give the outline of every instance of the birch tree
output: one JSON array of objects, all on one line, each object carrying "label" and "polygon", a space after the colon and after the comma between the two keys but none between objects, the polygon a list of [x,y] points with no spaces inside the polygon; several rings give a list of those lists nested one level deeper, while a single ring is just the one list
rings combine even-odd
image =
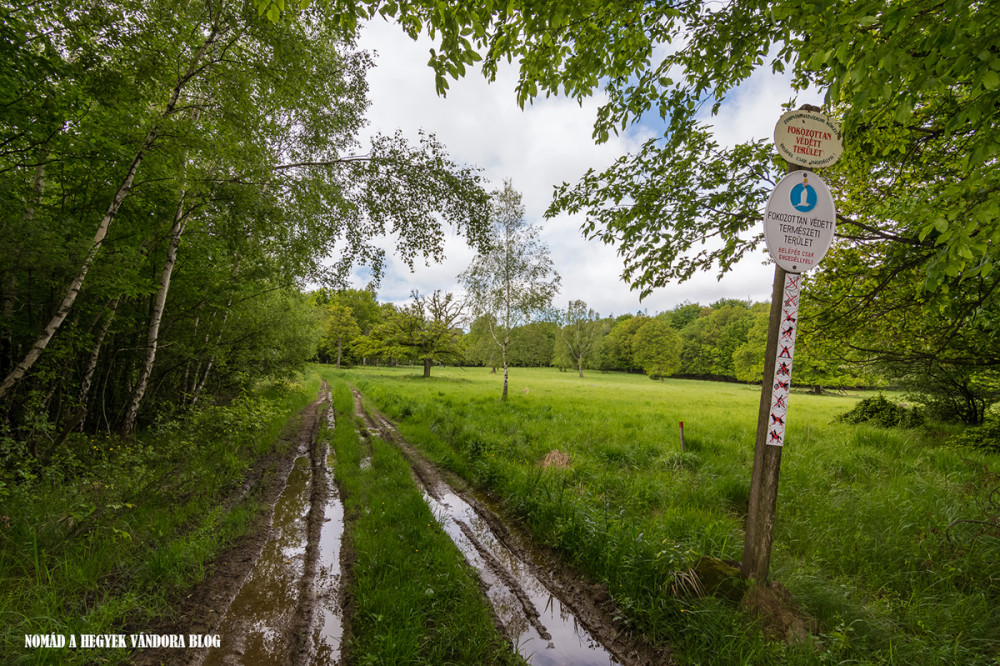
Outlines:
[{"label": "birch tree", "polygon": [[[288,10],[271,23],[240,3],[113,0],[80,10],[72,1],[59,1],[0,7],[0,56],[12,66],[0,72],[0,411],[12,433],[29,422],[132,432],[163,403],[191,403],[253,383],[256,372],[278,377],[314,354],[321,327],[296,292],[307,282],[339,287],[355,265],[366,264],[379,278],[384,251],[373,239],[390,236],[404,262],[441,258],[445,224],[478,244],[487,226],[489,198],[475,168],[455,163],[432,135],[410,142],[399,135],[377,135],[367,147],[356,140],[367,107],[365,75],[372,59],[352,49],[350,35],[322,10]],[[293,69],[274,65],[284,60],[298,63]]]},{"label": "birch tree", "polygon": [[468,292],[468,301],[474,318],[484,318],[488,325],[490,337],[499,350],[504,375],[502,399],[507,400],[509,377],[509,353],[512,329],[529,323],[536,316],[549,308],[559,286],[560,278],[553,265],[547,245],[539,238],[539,228],[527,222],[520,195],[507,180],[503,189],[494,193],[491,211],[491,232],[485,249],[477,254],[468,268],[458,277]]}]

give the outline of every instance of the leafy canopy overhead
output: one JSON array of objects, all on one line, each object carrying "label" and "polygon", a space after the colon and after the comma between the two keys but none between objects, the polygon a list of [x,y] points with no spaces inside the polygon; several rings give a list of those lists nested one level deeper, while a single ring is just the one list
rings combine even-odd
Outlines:
[{"label": "leafy canopy overhead", "polygon": [[[770,147],[761,142],[721,148],[701,120],[707,110],[716,111],[729,93],[761,68],[788,73],[796,90],[814,87],[825,91],[827,110],[841,120],[846,145],[857,149],[838,166],[848,198],[879,195],[901,184],[900,203],[874,220],[843,220],[852,236],[852,221],[870,230],[879,226],[895,242],[920,250],[926,289],[991,271],[1000,231],[996,154],[1000,145],[1000,50],[995,36],[1000,20],[999,3],[951,0],[886,3],[873,0],[740,0],[722,5],[694,0],[636,3],[623,0],[529,1],[462,3],[328,0],[322,4],[343,29],[352,31],[369,18],[394,19],[412,38],[425,31],[437,42],[430,55],[439,93],[477,61],[488,80],[494,78],[502,61],[513,62],[518,69],[517,100],[522,106],[538,97],[559,94],[580,100],[600,92],[605,96],[593,130],[598,142],[642,119],[661,118],[665,133],[601,173],[591,169],[576,186],[562,185],[548,214],[586,211],[585,235],[616,245],[625,262],[625,278],[642,293],[705,270],[726,271],[741,258],[761,247],[757,212],[767,191],[760,183],[776,170]],[[260,11],[278,12],[281,0],[256,0]]]}]

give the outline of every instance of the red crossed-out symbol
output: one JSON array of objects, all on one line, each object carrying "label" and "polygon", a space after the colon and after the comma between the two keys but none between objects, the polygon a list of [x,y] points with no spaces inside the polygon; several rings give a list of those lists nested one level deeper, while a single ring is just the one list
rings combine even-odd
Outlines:
[{"label": "red crossed-out symbol", "polygon": [[774,408],[783,408],[787,409],[786,401],[788,396],[779,396],[775,397],[775,401]]},{"label": "red crossed-out symbol", "polygon": [[797,312],[794,310],[789,311],[787,310],[783,310],[785,317],[782,323],[788,322],[794,324],[796,323],[796,318],[795,316]]},{"label": "red crossed-out symbol", "polygon": [[771,425],[777,425],[784,426],[785,424],[784,419],[780,416],[776,414],[771,414]]},{"label": "red crossed-out symbol", "polygon": [[786,358],[791,359],[792,357],[791,349],[791,345],[781,345],[781,350],[777,358]]},{"label": "red crossed-out symbol", "polygon": [[797,307],[798,305],[799,293],[787,293],[784,303],[785,307]]},{"label": "red crossed-out symbol", "polygon": [[790,381],[786,381],[782,382],[781,380],[777,380],[774,385],[774,388],[781,390],[788,391],[790,386]]},{"label": "red crossed-out symbol", "polygon": [[794,324],[782,330],[781,339],[790,339],[794,336],[795,330]]},{"label": "red crossed-out symbol", "polygon": [[786,362],[781,362],[777,370],[776,375],[779,376],[790,376],[790,369]]},{"label": "red crossed-out symbol", "polygon": [[786,289],[799,289],[799,281],[801,278],[801,276],[796,276],[788,275]]},{"label": "red crossed-out symbol", "polygon": [[777,430],[770,430],[770,436],[769,443],[777,441],[780,444],[782,440],[781,435]]}]

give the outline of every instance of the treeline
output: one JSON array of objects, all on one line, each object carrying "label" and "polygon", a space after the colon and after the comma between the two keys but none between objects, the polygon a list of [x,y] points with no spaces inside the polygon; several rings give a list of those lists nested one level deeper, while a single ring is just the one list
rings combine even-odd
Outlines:
[{"label": "treeline", "polygon": [[[686,302],[665,312],[602,317],[581,301],[571,301],[566,309],[550,311],[544,320],[513,328],[507,359],[511,366],[532,367],[554,366],[583,376],[585,370],[641,372],[655,379],[670,376],[749,382],[761,381],[770,304],[724,298],[709,305]],[[414,294],[410,303],[402,307],[378,302],[374,292],[363,290],[332,291],[322,290],[312,293],[309,300],[326,313],[325,333],[319,349],[319,361],[344,364],[382,364],[421,363],[427,376],[435,363],[499,367],[499,350],[487,318],[475,319],[463,330],[461,305],[451,296],[436,292],[428,297]],[[796,343],[795,384],[814,388],[867,387],[883,382],[875,371],[834,354],[820,342],[807,336]]]},{"label": "treeline", "polygon": [[454,164],[432,136],[415,145],[399,136],[378,136],[364,147],[355,138],[366,122],[368,54],[353,49],[351,36],[326,11],[290,9],[275,21],[261,19],[251,4],[110,1],[82,9],[72,2],[28,3],[0,9],[0,206],[0,462],[50,459],[71,431],[115,431],[129,436],[141,424],[215,396],[230,397],[257,380],[289,375],[315,354],[323,323],[299,288],[307,282],[340,285],[358,261],[379,270],[384,253],[370,239],[391,233],[403,261],[440,256],[441,224],[449,223],[472,240],[485,228],[487,195],[474,171]]}]

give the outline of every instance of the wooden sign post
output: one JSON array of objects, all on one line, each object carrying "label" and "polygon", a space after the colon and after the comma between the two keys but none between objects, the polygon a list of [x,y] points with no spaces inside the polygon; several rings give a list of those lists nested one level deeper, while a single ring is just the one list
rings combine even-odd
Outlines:
[{"label": "wooden sign post", "polygon": [[[777,499],[779,474],[786,427],[795,338],[798,326],[798,307],[802,273],[818,264],[830,246],[836,225],[833,201],[825,182],[806,168],[816,165],[830,166],[840,157],[842,147],[836,125],[809,105],[782,116],[775,131],[775,141],[780,153],[789,162],[787,174],[776,186],[765,210],[765,237],[769,251],[776,262],[754,453],[754,459],[741,570],[745,576],[763,581],[768,577]],[[796,137],[795,142],[787,140],[788,136]]]}]

